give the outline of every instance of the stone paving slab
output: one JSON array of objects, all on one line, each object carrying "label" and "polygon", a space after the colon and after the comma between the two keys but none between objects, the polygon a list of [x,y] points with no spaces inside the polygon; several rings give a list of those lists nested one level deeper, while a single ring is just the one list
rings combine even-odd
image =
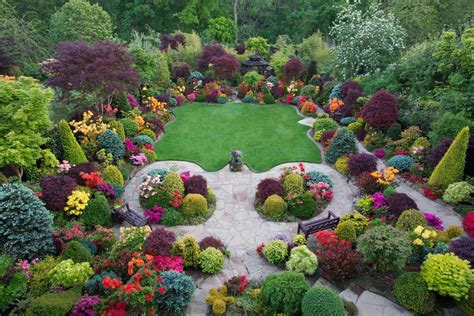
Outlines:
[{"label": "stone paving slab", "polygon": [[312,128],[313,126],[313,122],[314,124],[315,119],[311,117],[307,117],[303,119],[302,118],[299,122],[298,120],[298,123]]},{"label": "stone paving slab", "polygon": [[356,305],[358,309],[358,315],[361,316],[409,316],[414,315],[400,306],[387,299],[384,297],[369,291],[364,291],[357,300]]}]

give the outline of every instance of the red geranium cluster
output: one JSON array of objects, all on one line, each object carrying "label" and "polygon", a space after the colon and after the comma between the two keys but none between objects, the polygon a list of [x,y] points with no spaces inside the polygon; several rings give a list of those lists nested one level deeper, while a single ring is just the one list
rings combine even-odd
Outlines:
[{"label": "red geranium cluster", "polygon": [[335,232],[321,231],[318,232],[314,234],[319,244],[323,245],[327,244],[332,241],[337,240],[338,240],[337,236]]},{"label": "red geranium cluster", "polygon": [[104,288],[113,290],[116,288],[117,288],[122,285],[122,282],[117,278],[113,278],[113,279],[108,276],[102,280],[102,284],[104,287]]},{"label": "red geranium cluster", "polygon": [[250,280],[248,280],[246,276],[242,275],[239,278],[239,290],[238,288],[239,294],[242,294],[245,290],[250,284]]},{"label": "red geranium cluster", "polygon": [[438,197],[432,189],[431,189],[427,186],[426,185],[423,189],[423,191],[424,195],[430,199],[434,200],[438,198]]},{"label": "red geranium cluster", "polygon": [[173,194],[173,197],[169,200],[169,204],[176,208],[180,206],[181,206],[184,196],[175,191]]},{"label": "red geranium cluster", "polygon": [[292,103],[293,105],[293,99],[294,99],[296,95],[294,94],[289,94],[286,99],[286,103],[291,105]]},{"label": "red geranium cluster", "polygon": [[154,151],[153,145],[152,147],[151,145],[147,143],[144,147],[145,147],[145,149],[152,151]]},{"label": "red geranium cluster", "polygon": [[94,188],[101,184],[103,182],[103,178],[100,177],[100,174],[102,174],[98,171],[94,171],[90,173],[88,173],[80,172],[79,175],[81,178],[85,180],[85,185],[89,187]]}]

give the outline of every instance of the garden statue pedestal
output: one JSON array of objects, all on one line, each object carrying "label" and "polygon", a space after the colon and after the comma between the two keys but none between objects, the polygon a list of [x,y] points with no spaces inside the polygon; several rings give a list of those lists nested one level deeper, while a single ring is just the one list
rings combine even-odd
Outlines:
[{"label": "garden statue pedestal", "polygon": [[231,171],[234,172],[242,171],[243,167],[242,154],[240,151],[236,150],[235,150],[231,152],[231,158],[229,162],[229,166]]}]

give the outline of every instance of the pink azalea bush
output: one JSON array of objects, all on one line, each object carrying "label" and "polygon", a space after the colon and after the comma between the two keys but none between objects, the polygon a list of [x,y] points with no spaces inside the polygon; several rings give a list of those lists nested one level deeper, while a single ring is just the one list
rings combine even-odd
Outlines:
[{"label": "pink azalea bush", "polygon": [[144,215],[148,220],[151,224],[158,224],[160,221],[162,217],[164,210],[162,207],[156,205],[149,209],[144,212]]}]

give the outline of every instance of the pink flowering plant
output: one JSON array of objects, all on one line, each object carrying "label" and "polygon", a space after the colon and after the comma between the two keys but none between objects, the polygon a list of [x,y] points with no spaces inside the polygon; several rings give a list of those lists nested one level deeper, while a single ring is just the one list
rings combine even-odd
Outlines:
[{"label": "pink flowering plant", "polygon": [[317,184],[310,183],[310,191],[314,193],[314,199],[319,202],[322,203],[326,203],[330,202],[333,198],[334,195],[332,190],[330,190],[330,187],[328,183],[322,182],[315,183]]},{"label": "pink flowering plant", "polygon": [[144,212],[144,215],[151,224],[158,224],[160,221],[164,212],[164,208],[156,205],[149,209]]},{"label": "pink flowering plant", "polygon": [[180,257],[174,256],[170,257],[166,256],[155,256],[153,259],[153,268],[159,271],[168,271],[183,272],[184,268],[184,260]]},{"label": "pink flowering plant", "polygon": [[147,159],[144,153],[140,153],[135,155],[130,156],[130,160],[131,160],[133,165],[140,166],[147,164]]},{"label": "pink flowering plant", "polygon": [[75,165],[71,165],[67,160],[62,160],[62,162],[61,163],[57,165],[57,169],[58,173],[66,173]]},{"label": "pink flowering plant", "polygon": [[436,215],[431,213],[425,212],[423,214],[426,220],[428,225],[438,230],[444,230],[443,221]]},{"label": "pink flowering plant", "polygon": [[144,178],[142,183],[138,187],[140,198],[147,199],[154,195],[158,193],[161,183],[161,176],[157,174],[155,175],[146,175]]}]

